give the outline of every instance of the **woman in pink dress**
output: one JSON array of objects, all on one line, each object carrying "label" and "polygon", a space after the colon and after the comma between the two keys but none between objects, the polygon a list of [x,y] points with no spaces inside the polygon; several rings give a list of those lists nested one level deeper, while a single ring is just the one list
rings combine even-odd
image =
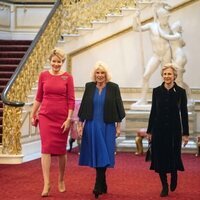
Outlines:
[{"label": "woman in pink dress", "polygon": [[51,66],[51,70],[42,72],[39,77],[38,89],[36,97],[31,114],[31,122],[34,126],[35,118],[39,118],[39,126],[41,138],[41,145],[42,149],[41,162],[43,174],[44,183],[44,187],[41,196],[45,197],[49,195],[50,187],[50,175],[51,155],[57,155],[59,159],[59,169],[58,188],[60,192],[65,192],[65,188],[64,177],[66,162],[66,148],[68,135],[71,119],[75,105],[74,88],[73,80],[72,76],[68,73],[61,70],[61,67],[65,60],[65,55],[59,48],[55,48],[52,52],[49,58]]}]

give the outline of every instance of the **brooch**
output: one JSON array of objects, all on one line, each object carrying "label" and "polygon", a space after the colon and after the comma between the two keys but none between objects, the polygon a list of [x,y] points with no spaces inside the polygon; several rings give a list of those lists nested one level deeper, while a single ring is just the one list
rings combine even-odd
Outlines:
[{"label": "brooch", "polygon": [[66,76],[61,76],[61,79],[66,80],[67,80],[68,77]]}]

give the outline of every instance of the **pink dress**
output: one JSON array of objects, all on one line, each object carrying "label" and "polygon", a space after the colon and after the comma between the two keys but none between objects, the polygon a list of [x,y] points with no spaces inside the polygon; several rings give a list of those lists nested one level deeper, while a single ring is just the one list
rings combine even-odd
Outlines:
[{"label": "pink dress", "polygon": [[61,155],[66,153],[67,138],[68,136],[69,130],[62,134],[63,130],[61,128],[63,122],[67,119],[68,115],[68,110],[70,109],[74,110],[75,103],[74,90],[73,78],[70,74],[66,72],[60,75],[53,75],[48,72],[50,71],[45,71],[40,74],[38,86],[38,90],[36,100],[41,103],[39,114],[39,126],[41,138],[42,152],[46,154]]}]

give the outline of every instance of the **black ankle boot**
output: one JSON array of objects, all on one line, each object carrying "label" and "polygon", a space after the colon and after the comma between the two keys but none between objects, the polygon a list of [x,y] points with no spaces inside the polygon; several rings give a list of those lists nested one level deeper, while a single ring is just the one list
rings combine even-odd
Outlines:
[{"label": "black ankle boot", "polygon": [[107,187],[106,183],[104,183],[102,189],[102,193],[106,194],[107,192]]},{"label": "black ankle boot", "polygon": [[159,173],[160,178],[162,185],[162,190],[160,194],[160,197],[163,197],[168,196],[168,189],[167,174],[165,173]]},{"label": "black ankle boot", "polygon": [[101,177],[101,173],[99,172],[101,172],[100,168],[96,168],[96,179],[93,191],[93,193],[96,199],[98,198],[98,196],[102,194],[102,190]]},{"label": "black ankle boot", "polygon": [[168,196],[168,186],[164,186],[160,194],[160,197],[163,197]]},{"label": "black ankle boot", "polygon": [[171,174],[171,178],[170,189],[172,192],[175,191],[175,190],[177,186],[177,170],[176,172],[172,172]]}]

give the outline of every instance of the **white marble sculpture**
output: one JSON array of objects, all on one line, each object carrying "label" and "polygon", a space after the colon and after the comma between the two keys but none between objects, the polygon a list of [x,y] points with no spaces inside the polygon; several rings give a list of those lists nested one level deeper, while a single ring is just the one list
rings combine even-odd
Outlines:
[{"label": "white marble sculpture", "polygon": [[176,22],[171,25],[169,23],[169,17],[170,17],[168,9],[169,5],[161,2],[153,5],[154,15],[154,21],[141,26],[140,21],[140,11],[136,12],[136,16],[133,23],[133,29],[140,32],[149,31],[151,41],[152,45],[153,53],[145,67],[142,79],[142,89],[141,98],[135,103],[131,105],[131,110],[137,106],[142,105],[147,105],[147,99],[146,99],[149,86],[149,81],[153,73],[161,66],[167,63],[173,62],[177,65],[178,76],[176,81],[178,85],[186,89],[188,97],[190,97],[190,90],[187,84],[183,80],[183,74],[185,71],[185,64],[187,63],[187,59],[185,54],[183,50],[185,43],[182,38],[182,29],[181,25],[179,21]]},{"label": "white marble sculpture", "polygon": [[171,61],[171,57],[170,44],[167,40],[160,36],[159,30],[159,26],[165,33],[169,34],[171,33],[171,29],[169,25],[169,12],[166,8],[162,7],[159,7],[155,12],[154,21],[141,26],[139,26],[138,21],[139,15],[140,13],[138,12],[136,17],[134,18],[133,29],[137,31],[149,31],[150,35],[151,42],[152,44],[153,54],[145,67],[144,73],[142,79],[142,95],[140,99],[134,104],[130,107],[137,105],[142,105],[147,104],[146,97],[149,86],[149,81],[152,75],[160,65],[163,65],[170,62]]},{"label": "white marble sculpture", "polygon": [[177,84],[185,89],[187,93],[187,95],[190,99],[191,93],[189,86],[183,81],[183,75],[185,71],[185,66],[187,62],[187,58],[183,49],[183,48],[185,45],[185,43],[182,37],[182,27],[180,21],[177,21],[173,23],[171,27],[172,33],[170,34],[168,34],[165,32],[159,27],[159,32],[161,36],[162,37],[170,42],[170,45],[172,53],[172,62],[175,63],[178,75],[176,79],[176,82]]}]

